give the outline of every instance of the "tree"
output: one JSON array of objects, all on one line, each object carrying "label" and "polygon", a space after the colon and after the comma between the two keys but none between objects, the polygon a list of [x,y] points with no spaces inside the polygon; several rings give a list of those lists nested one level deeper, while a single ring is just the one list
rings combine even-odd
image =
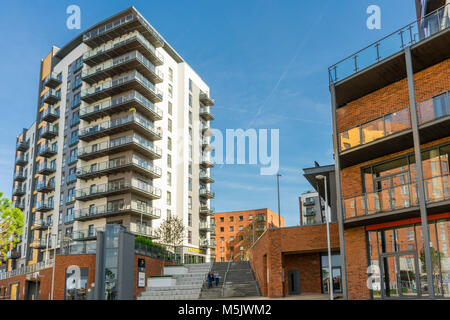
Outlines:
[{"label": "tree", "polygon": [[185,232],[186,230],[182,220],[177,217],[169,217],[163,221],[158,229],[157,228],[156,234],[159,242],[166,246],[173,247],[175,256],[176,254],[176,248],[181,245],[185,238]]},{"label": "tree", "polygon": [[7,253],[10,249],[15,247],[20,241],[19,236],[23,234],[24,220],[24,216],[22,211],[14,206],[12,201],[5,197],[3,197],[3,193],[0,192],[0,258],[6,259]]}]

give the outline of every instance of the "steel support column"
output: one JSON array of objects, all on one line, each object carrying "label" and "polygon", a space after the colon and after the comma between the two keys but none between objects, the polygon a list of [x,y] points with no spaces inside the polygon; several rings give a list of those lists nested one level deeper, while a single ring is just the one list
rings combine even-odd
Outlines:
[{"label": "steel support column", "polygon": [[340,164],[338,142],[337,126],[336,103],[335,87],[334,83],[330,82],[331,104],[332,119],[333,131],[333,145],[335,168],[336,191],[337,195],[337,213],[339,232],[340,249],[341,263],[342,272],[343,298],[348,301],[348,296],[347,275],[344,232],[343,220],[342,199],[341,192],[342,194],[341,183]]},{"label": "steel support column", "polygon": [[421,219],[422,230],[424,246],[428,288],[430,298],[434,299],[434,289],[432,275],[432,266],[430,248],[430,241],[427,214],[424,186],[422,162],[420,143],[420,138],[418,128],[418,124],[416,104],[414,81],[414,76],[412,63],[411,48],[409,46],[405,48],[405,57],[407,73],[409,95],[411,123],[414,143],[414,151],[416,162],[416,168],[418,180],[417,183],[418,195]]}]

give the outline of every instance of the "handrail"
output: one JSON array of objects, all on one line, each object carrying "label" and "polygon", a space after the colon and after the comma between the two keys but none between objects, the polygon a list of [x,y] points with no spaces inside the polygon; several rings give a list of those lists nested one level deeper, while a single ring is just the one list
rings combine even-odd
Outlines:
[{"label": "handrail", "polygon": [[224,296],[224,292],[226,281],[227,275],[229,271],[231,263],[232,263],[233,259],[233,257],[231,256],[227,266],[227,269],[225,274],[224,279],[222,286],[222,297]]}]

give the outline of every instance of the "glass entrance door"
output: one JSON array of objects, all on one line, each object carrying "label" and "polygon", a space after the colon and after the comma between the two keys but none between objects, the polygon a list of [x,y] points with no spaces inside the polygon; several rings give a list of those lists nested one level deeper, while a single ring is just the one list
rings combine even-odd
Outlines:
[{"label": "glass entrance door", "polygon": [[382,286],[382,298],[417,297],[421,295],[420,288],[419,266],[416,252],[412,251],[408,251],[406,252],[401,252],[384,254],[380,255],[381,274]]}]

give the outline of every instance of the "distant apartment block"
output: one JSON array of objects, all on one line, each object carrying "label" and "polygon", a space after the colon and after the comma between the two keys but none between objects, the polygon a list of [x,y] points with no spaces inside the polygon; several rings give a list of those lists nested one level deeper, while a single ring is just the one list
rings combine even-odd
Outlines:
[{"label": "distant apartment block", "polygon": [[[213,220],[213,228],[216,236],[215,249],[217,262],[223,262],[232,260],[237,261],[246,260],[247,255],[247,251],[250,247],[267,229],[279,226],[279,215],[269,209],[265,208],[261,209],[215,213]],[[281,216],[281,226],[284,226],[284,218]]]}]

